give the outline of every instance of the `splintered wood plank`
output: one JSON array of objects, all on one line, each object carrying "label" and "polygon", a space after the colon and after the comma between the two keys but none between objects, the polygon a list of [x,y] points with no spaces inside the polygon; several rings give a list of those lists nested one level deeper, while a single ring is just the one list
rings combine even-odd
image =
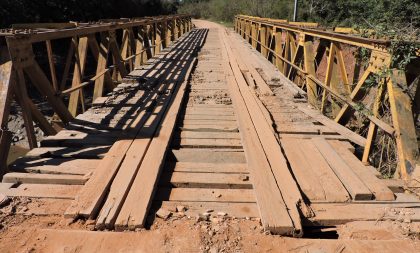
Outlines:
[{"label": "splintered wood plank", "polygon": [[15,188],[13,187],[0,192],[7,196],[14,197],[21,197],[42,198],[46,198],[67,199],[74,199],[78,192],[82,187],[78,185],[67,185],[45,184],[22,184]]},{"label": "splintered wood plank", "polygon": [[313,165],[308,162],[302,152],[312,153],[312,150],[308,150],[302,151],[299,144],[298,139],[284,138],[282,142],[286,157],[291,166],[291,168],[300,188],[307,197],[311,200],[326,200],[325,192],[321,184],[317,175],[313,172],[312,167]]},{"label": "splintered wood plank", "polygon": [[[130,190],[122,207],[115,221],[115,225],[116,229],[122,229],[127,228],[133,230],[139,227],[144,227],[146,219],[155,191],[156,186],[158,182],[159,175],[165,161],[166,153],[173,135],[174,129],[178,116],[185,92],[188,78],[191,72],[193,66],[197,58],[191,58],[191,61],[184,67],[188,70],[180,78],[181,84],[179,84],[169,108],[165,114],[164,121],[160,123],[157,131],[158,135],[155,135],[143,160]],[[112,223],[113,219],[109,219]]]},{"label": "splintered wood plank", "polygon": [[318,150],[311,140],[299,139],[298,145],[302,151],[304,158],[311,166],[312,170],[317,176],[324,190],[327,202],[346,202],[350,200],[350,196],[340,180],[319,151]]},{"label": "splintered wood plank", "polygon": [[181,131],[180,134],[175,134],[180,136],[180,138],[191,139],[236,139],[240,140],[240,136],[239,132],[205,132],[185,131]]},{"label": "splintered wood plank", "polygon": [[167,200],[172,201],[180,201],[203,202],[218,202],[241,203],[255,203],[256,199],[253,190],[249,189],[214,189],[192,188],[164,188],[162,187],[158,189],[154,200],[159,200],[163,201]]},{"label": "splintered wood plank", "polygon": [[162,173],[160,184],[163,185],[171,185],[178,188],[182,187],[185,188],[217,188],[221,189],[223,188],[230,189],[228,188],[245,189],[252,189],[252,185],[248,175],[234,174],[215,173],[211,173],[175,172],[170,173]]},{"label": "splintered wood plank", "polygon": [[228,163],[246,163],[246,160],[244,152],[238,152],[218,150],[204,150],[187,148],[183,148],[178,150],[172,150],[172,159],[179,162],[190,162],[217,163],[221,164]]},{"label": "splintered wood plank", "polygon": [[173,170],[173,171],[178,172],[186,172],[207,173],[237,173],[246,174],[250,173],[248,172],[246,164],[240,163],[225,163],[221,164],[209,163],[204,163],[184,162],[176,162],[176,164],[174,165],[167,165],[167,167],[171,168],[175,166]]},{"label": "splintered wood plank", "polygon": [[[293,221],[289,215],[287,208],[281,193],[273,176],[272,172],[257,134],[244,101],[238,89],[236,81],[229,64],[229,57],[226,49],[222,50],[224,61],[223,61],[228,84],[234,107],[238,118],[238,122],[241,130],[240,132],[242,141],[247,158],[248,169],[253,179],[253,186],[258,206],[262,224],[264,228],[274,233],[281,234],[293,234],[295,230]],[[224,35],[221,31],[218,36],[223,37]],[[225,42],[225,47],[227,47]]]},{"label": "splintered wood plank", "polygon": [[337,176],[343,184],[346,189],[350,194],[354,200],[371,200],[373,196],[371,192],[358,176],[354,172],[349,166],[330,144],[325,139],[319,138],[313,138],[312,141],[333,170]]},{"label": "splintered wood plank", "polygon": [[223,148],[240,149],[242,148],[242,144],[240,139],[196,139],[182,138],[180,139],[176,139],[173,145],[176,146],[184,148]]},{"label": "splintered wood plank", "polygon": [[3,176],[2,182],[7,183],[17,183],[40,184],[51,184],[72,185],[83,185],[88,180],[86,177],[78,175],[63,175],[45,174],[23,173],[17,173],[13,172],[7,174]]},{"label": "splintered wood plank", "polygon": [[185,214],[193,217],[208,210],[214,210],[213,213],[216,214],[220,212],[226,213],[228,217],[247,218],[245,217],[255,218],[259,217],[258,207],[256,203],[249,203],[215,202],[196,202],[198,201],[191,202],[169,201],[165,201],[161,202],[153,202],[156,210],[160,207],[164,208],[168,210],[172,210],[176,208],[176,206],[186,206],[187,210]]},{"label": "splintered wood plank", "polygon": [[346,145],[339,141],[328,141],[346,162],[349,166],[355,173],[364,183],[374,195],[376,200],[381,201],[391,200],[395,200],[394,193],[387,187],[385,183],[382,183],[380,179],[376,177],[376,175],[372,173],[370,169],[363,165],[361,161],[356,157],[347,149]]}]

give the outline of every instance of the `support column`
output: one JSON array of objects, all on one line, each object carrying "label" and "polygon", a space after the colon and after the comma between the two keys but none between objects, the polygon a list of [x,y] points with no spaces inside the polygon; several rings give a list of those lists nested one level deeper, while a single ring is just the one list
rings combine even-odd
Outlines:
[{"label": "support column", "polygon": [[268,54],[267,45],[267,28],[263,26],[260,29],[260,37],[261,53],[264,57],[265,58],[266,58]]}]

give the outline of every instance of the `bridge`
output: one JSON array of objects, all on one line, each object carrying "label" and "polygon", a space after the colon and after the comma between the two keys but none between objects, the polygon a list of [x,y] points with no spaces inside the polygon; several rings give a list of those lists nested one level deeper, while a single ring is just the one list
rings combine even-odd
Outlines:
[{"label": "bridge", "polygon": [[[233,30],[209,21],[193,20],[187,14],[133,19],[102,20],[89,23],[20,24],[1,31],[0,83],[1,163],[0,206],[6,215],[2,217],[0,247],[9,252],[31,249],[38,251],[102,252],[131,251],[184,251],[227,252],[305,249],[329,252],[418,252],[420,245],[400,237],[381,237],[380,225],[400,224],[406,233],[418,234],[420,218],[418,148],[412,100],[406,89],[418,75],[418,66],[409,68],[406,73],[394,69],[390,40],[363,37],[349,28],[324,29],[313,23],[292,22],[240,15],[236,16]],[[10,114],[19,107],[30,151],[11,161],[15,146],[14,134],[9,128]],[[380,157],[396,157],[392,178],[385,178],[375,167],[375,150],[379,148],[378,136],[386,136],[386,141],[396,150],[386,149]],[[338,234],[343,238],[347,230],[366,240],[325,240]],[[351,123],[362,118],[368,132],[359,132]],[[365,66],[351,53],[368,52]],[[64,55],[61,65],[57,64],[57,55]],[[379,83],[372,85],[371,79],[379,76]]]}]

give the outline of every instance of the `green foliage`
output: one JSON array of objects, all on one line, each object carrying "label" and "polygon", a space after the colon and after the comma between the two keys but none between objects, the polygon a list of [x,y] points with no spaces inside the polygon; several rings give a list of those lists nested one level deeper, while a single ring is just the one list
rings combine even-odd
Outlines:
[{"label": "green foliage", "polygon": [[[386,28],[390,25],[409,25],[415,27],[420,27],[420,5],[418,1],[414,0],[299,0],[298,21],[313,21],[329,26],[352,26],[355,24],[365,28],[372,28],[375,26],[380,25]],[[239,13],[256,16],[291,20],[293,12],[293,0],[237,0],[233,1],[223,0],[184,0],[180,2],[179,11],[183,13],[189,12],[197,17],[218,19],[225,21],[232,21],[235,15]]]},{"label": "green foliage", "polygon": [[105,1],[97,0],[39,0],[0,0],[0,28],[8,27],[14,23],[50,22],[87,21],[94,21],[105,18],[136,17],[175,13],[178,5],[178,1],[164,0],[109,0]]}]

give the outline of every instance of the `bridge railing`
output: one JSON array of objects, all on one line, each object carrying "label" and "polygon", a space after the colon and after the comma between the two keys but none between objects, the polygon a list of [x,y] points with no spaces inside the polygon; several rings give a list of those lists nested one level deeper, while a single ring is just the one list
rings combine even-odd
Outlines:
[{"label": "bridge railing", "polygon": [[[16,100],[22,109],[22,114],[30,148],[37,147],[37,141],[34,129],[34,121],[46,135],[55,135],[62,125],[71,121],[77,114],[86,110],[89,105],[87,97],[93,103],[102,97],[105,92],[112,90],[128,73],[141,65],[181,36],[192,29],[191,17],[187,15],[173,15],[127,19],[102,20],[90,23],[59,23],[17,24],[8,29],[0,29],[0,172],[5,167],[13,133],[8,130],[8,122],[12,100]],[[41,97],[46,99],[48,105],[54,112],[53,122],[49,122],[37,106],[30,94],[34,88]],[[63,60],[61,66],[57,69],[57,54],[54,49],[61,52]]]},{"label": "bridge railing", "polygon": [[[333,31],[318,28],[317,23],[294,22],[239,15],[235,19],[235,31],[240,35],[266,58],[274,64],[280,72],[306,92],[309,103],[342,125],[348,124],[352,117],[356,114],[368,120],[367,132],[360,134],[367,139],[364,147],[362,161],[368,164],[378,129],[382,132],[389,135],[396,142],[398,161],[398,172],[401,177],[408,179],[415,168],[419,152],[412,110],[412,100],[406,91],[409,84],[420,75],[419,66],[410,69],[418,70],[402,72],[395,69],[393,59],[389,49],[392,43],[388,40],[367,38],[360,36],[350,35],[352,29],[339,28]],[[385,115],[388,110],[391,115]]]}]

